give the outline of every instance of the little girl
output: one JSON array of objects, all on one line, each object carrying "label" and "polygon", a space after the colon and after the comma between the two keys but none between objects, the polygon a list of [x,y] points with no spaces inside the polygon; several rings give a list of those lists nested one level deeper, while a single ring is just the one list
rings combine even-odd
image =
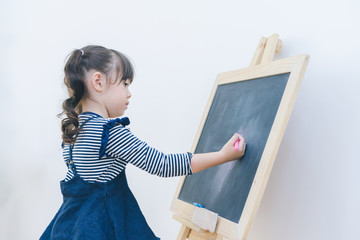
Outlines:
[{"label": "little girl", "polygon": [[[59,116],[65,113],[66,117],[61,121],[63,156],[68,169],[65,179],[60,182],[61,190],[63,197],[63,203],[53,219],[40,238],[40,240],[141,240],[159,239],[154,234],[148,225],[127,183],[125,172],[126,165],[130,163],[150,173],[163,177],[172,177],[192,174],[213,166],[240,158],[244,155],[246,144],[244,138],[235,133],[219,152],[199,154],[186,153],[178,154],[165,154],[137,138],[126,126],[130,123],[128,118],[120,118],[128,107],[131,95],[129,87],[133,80],[134,73],[132,64],[124,55],[117,51],[99,46],[87,46],[72,52],[65,66],[65,75],[64,82],[68,89],[69,97],[63,103],[63,111]],[[238,150],[232,146],[240,140]]]}]

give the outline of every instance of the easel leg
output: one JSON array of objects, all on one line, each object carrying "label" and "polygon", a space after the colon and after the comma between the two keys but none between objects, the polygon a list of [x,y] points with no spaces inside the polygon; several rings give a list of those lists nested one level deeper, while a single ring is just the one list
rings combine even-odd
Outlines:
[{"label": "easel leg", "polygon": [[188,236],[191,229],[185,225],[183,223],[182,226],[180,230],[178,235],[177,240],[186,240]]},{"label": "easel leg", "polygon": [[264,52],[264,50],[266,46],[267,38],[263,37],[262,37],[258,45],[252,60],[250,66],[260,65],[262,57]]},{"label": "easel leg", "polygon": [[223,240],[223,237],[217,234],[207,233],[200,233],[190,228],[183,224],[181,228],[177,237],[177,240]]}]

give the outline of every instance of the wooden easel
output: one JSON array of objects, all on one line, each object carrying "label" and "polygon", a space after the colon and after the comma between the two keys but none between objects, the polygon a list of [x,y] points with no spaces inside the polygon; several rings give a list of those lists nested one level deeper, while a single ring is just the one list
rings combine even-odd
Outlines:
[{"label": "wooden easel", "polygon": [[[281,51],[282,46],[282,42],[279,38],[278,34],[274,34],[267,38],[262,37],[256,49],[255,53],[251,62],[250,67],[266,64],[272,62],[275,54]],[[212,233],[208,231],[201,228],[195,224],[188,220],[181,217],[174,213],[173,218],[183,224],[176,239],[178,240],[202,240],[206,239],[211,240],[225,240],[225,238],[216,232]]]}]

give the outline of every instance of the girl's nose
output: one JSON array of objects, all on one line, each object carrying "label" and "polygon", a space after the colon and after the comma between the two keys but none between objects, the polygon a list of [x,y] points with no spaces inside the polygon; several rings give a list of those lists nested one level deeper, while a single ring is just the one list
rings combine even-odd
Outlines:
[{"label": "girl's nose", "polygon": [[128,91],[128,93],[127,97],[130,98],[132,95],[130,91]]}]

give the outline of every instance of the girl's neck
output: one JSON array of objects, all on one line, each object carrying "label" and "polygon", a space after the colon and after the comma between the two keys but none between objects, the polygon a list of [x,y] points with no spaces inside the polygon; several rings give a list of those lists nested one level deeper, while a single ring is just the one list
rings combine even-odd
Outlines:
[{"label": "girl's neck", "polygon": [[109,118],[108,112],[104,106],[97,102],[87,98],[88,99],[84,99],[81,101],[82,111],[83,112],[92,112],[98,114],[104,118],[106,119]]}]

